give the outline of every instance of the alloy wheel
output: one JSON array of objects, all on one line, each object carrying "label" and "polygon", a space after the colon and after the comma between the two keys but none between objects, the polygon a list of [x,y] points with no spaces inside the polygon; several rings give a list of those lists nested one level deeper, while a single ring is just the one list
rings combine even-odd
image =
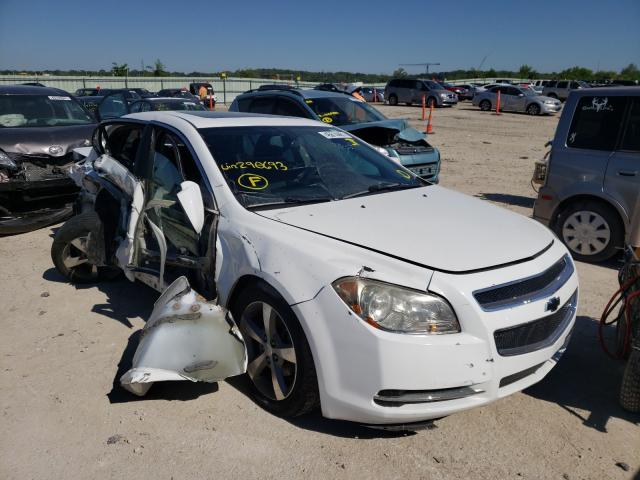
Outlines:
[{"label": "alloy wheel", "polygon": [[260,393],[269,399],[278,401],[286,399],[291,393],[296,382],[297,370],[297,359],[292,336],[286,324],[276,309],[267,303],[260,301],[256,301],[247,306],[241,316],[240,328],[247,344],[248,358],[247,374]]},{"label": "alloy wheel", "polygon": [[87,248],[88,236],[74,238],[64,247],[62,255],[62,261],[65,267],[76,274],[85,278],[97,278],[98,274],[98,267],[95,265],[90,263],[87,254]]},{"label": "alloy wheel", "polygon": [[565,221],[562,228],[562,234],[565,244],[573,251],[585,256],[596,255],[605,250],[611,240],[611,229],[607,221],[598,213],[591,211],[580,210],[575,212],[568,217]]}]

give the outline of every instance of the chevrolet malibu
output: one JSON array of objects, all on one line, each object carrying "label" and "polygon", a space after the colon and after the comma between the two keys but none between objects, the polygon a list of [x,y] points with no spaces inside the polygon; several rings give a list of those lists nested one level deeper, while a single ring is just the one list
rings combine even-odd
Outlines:
[{"label": "chevrolet malibu", "polygon": [[144,332],[130,371],[121,378],[123,387],[142,395],[153,381],[183,379],[213,381],[245,372],[251,395],[268,411],[291,417],[320,407],[324,416],[391,428],[420,422],[489,403],[537,383],[552,369],[568,343],[574,323],[578,297],[578,281],[573,263],[564,246],[546,228],[532,220],[425,181],[349,133],[315,120],[247,114],[185,111],[140,113],[101,123],[94,135],[92,152],[73,168],[72,176],[82,187],[78,214],[58,230],[51,251],[58,270],[74,282],[96,282],[123,271],[128,280],[139,280],[162,292]]}]

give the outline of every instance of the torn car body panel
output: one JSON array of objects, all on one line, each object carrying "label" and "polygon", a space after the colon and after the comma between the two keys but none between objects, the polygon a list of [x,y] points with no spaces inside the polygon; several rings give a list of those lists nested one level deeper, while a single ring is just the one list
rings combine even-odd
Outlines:
[{"label": "torn car body panel", "polygon": [[189,380],[193,381],[214,382],[245,373],[247,366],[247,356],[245,343],[230,313],[221,307],[206,301],[193,290],[185,277],[179,277],[163,293],[156,302],[152,313],[142,332],[140,343],[134,357],[132,368],[121,377],[120,382],[123,388],[139,396],[145,395],[154,382],[161,381]]}]

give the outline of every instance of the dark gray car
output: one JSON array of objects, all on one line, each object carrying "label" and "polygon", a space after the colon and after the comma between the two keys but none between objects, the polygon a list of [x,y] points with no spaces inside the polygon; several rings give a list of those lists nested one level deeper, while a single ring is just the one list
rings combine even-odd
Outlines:
[{"label": "dark gray car", "polygon": [[557,128],[548,162],[534,180],[542,184],[534,208],[534,217],[552,228],[570,250],[576,259],[586,261],[601,261],[611,257],[622,247],[634,207],[640,191],[640,87],[617,87],[613,88],[595,88],[571,91]]},{"label": "dark gray car", "polygon": [[0,87],[0,234],[21,233],[61,221],[71,213],[70,205],[76,198],[78,189],[67,175],[68,168],[74,161],[72,149],[89,145],[95,125],[94,117],[65,91],[53,88],[11,85]]},{"label": "dark gray car", "polygon": [[421,104],[423,96],[427,105],[432,105],[436,107],[451,106],[458,104],[458,95],[445,89],[441,85],[434,81],[417,79],[393,79],[386,84],[384,95],[390,105],[397,105],[404,102],[406,105]]}]

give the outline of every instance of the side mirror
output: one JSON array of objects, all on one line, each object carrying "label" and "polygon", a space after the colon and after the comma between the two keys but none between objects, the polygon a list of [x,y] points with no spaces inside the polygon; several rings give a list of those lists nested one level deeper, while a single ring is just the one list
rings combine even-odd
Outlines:
[{"label": "side mirror", "polygon": [[199,234],[203,228],[204,222],[204,204],[199,186],[195,182],[189,181],[185,181],[181,183],[181,191],[176,194],[180,203],[195,231]]}]

